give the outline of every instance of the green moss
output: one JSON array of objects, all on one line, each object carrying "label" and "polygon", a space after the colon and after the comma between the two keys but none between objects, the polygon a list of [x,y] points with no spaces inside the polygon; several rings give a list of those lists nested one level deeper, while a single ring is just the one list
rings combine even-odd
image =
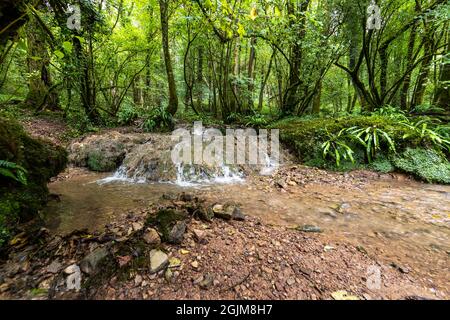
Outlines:
[{"label": "green moss", "polygon": [[90,170],[94,171],[103,172],[107,172],[114,171],[117,167],[117,163],[111,160],[111,158],[105,157],[103,153],[99,151],[93,151],[88,154],[87,164]]},{"label": "green moss", "polygon": [[28,220],[35,217],[47,200],[48,193],[47,184],[51,177],[55,176],[64,169],[67,161],[67,154],[64,149],[42,140],[32,138],[26,134],[20,125],[16,122],[10,119],[0,118],[0,159],[13,162],[23,167],[27,170],[27,176],[28,184],[25,186],[11,179],[0,176],[0,225],[3,244],[5,241],[5,235],[8,234],[12,226],[19,222]]},{"label": "green moss", "polygon": [[428,182],[433,183],[431,182],[450,184],[450,162],[437,152],[431,149],[415,148],[407,148],[404,152],[394,157],[393,162],[396,168],[404,172],[412,174],[417,177]]}]

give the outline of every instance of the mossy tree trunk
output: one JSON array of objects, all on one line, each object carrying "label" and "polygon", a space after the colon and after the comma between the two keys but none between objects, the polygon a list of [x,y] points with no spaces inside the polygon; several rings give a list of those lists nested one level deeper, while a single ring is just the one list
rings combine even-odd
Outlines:
[{"label": "mossy tree trunk", "polygon": [[29,89],[26,101],[28,105],[35,107],[38,111],[46,109],[52,110],[54,111],[59,109],[59,98],[57,92],[53,90],[53,86],[49,67],[50,59],[45,39],[45,35],[39,26],[35,18],[31,18],[26,27],[27,31],[27,37],[28,51],[27,64],[29,75]]}]

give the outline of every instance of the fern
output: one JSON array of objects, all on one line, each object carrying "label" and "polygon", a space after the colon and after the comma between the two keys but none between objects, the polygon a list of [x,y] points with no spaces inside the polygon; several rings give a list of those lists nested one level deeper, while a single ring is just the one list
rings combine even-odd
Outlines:
[{"label": "fern", "polygon": [[375,156],[378,151],[381,150],[380,144],[383,140],[388,146],[389,150],[395,153],[396,152],[394,140],[390,136],[387,132],[381,129],[376,126],[370,126],[366,128],[353,127],[346,129],[351,138],[355,140],[363,146],[364,146],[368,160],[372,163],[372,160]]},{"label": "fern", "polygon": [[0,160],[0,175],[14,180],[24,185],[27,185],[27,179],[26,175],[27,173],[26,169],[19,165],[13,162],[11,162],[4,160]]},{"label": "fern", "polygon": [[345,135],[346,129],[342,129],[338,134],[332,134],[327,131],[327,135],[330,138],[321,145],[323,157],[324,159],[331,158],[335,160],[337,167],[339,167],[341,163],[341,159],[349,160],[353,163],[355,162],[353,156],[354,152],[350,146],[345,142]]}]

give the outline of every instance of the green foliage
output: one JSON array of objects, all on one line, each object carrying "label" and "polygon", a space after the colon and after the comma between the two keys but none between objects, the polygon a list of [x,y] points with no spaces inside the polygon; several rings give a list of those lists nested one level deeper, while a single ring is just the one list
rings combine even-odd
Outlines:
[{"label": "green foliage", "polygon": [[356,140],[359,143],[365,148],[367,158],[370,163],[375,156],[377,152],[381,150],[381,143],[384,142],[387,146],[389,151],[395,153],[396,150],[394,141],[388,133],[375,125],[364,128],[357,127],[353,127],[346,129],[351,138]]},{"label": "green foliage", "polygon": [[393,163],[397,169],[414,175],[417,177],[429,182],[443,183],[450,184],[450,162],[446,160],[443,156],[436,151],[431,149],[416,148],[412,149],[408,147],[403,153],[398,155],[393,158]]},{"label": "green foliage", "polygon": [[130,124],[139,117],[139,113],[133,105],[129,104],[125,104],[119,111],[117,115],[119,125],[128,125]]},{"label": "green foliage", "polygon": [[245,117],[245,126],[255,127],[260,128],[258,127],[263,127],[269,124],[269,119],[265,116],[261,114],[258,113],[253,115]]},{"label": "green foliage", "polygon": [[440,113],[446,112],[445,111],[445,110],[439,107],[429,104],[420,104],[422,105],[417,105],[413,108],[412,112],[414,113],[421,114]]},{"label": "green foliage", "polygon": [[431,146],[438,149],[450,151],[450,140],[445,139],[439,132],[443,132],[444,134],[448,134],[448,125],[442,126],[436,130],[433,127],[433,123],[428,119],[423,119],[411,124],[407,122],[403,123],[403,125],[410,129],[410,132],[403,135],[403,139],[417,139],[422,145],[427,146]]},{"label": "green foliage", "polygon": [[386,105],[378,109],[374,112],[371,114],[377,116],[382,116],[390,118],[396,120],[400,121],[403,120],[407,120],[407,116],[405,112],[404,111],[400,109],[390,105]]},{"label": "green foliage", "polygon": [[368,167],[372,169],[379,172],[386,173],[392,172],[396,169],[392,163],[387,157],[383,156],[377,156]]},{"label": "green foliage", "polygon": [[144,121],[142,127],[146,132],[163,131],[168,131],[173,130],[174,126],[174,120],[171,114],[164,107],[160,106],[155,108],[151,110],[150,114]]},{"label": "green foliage", "polygon": [[[367,144],[364,140],[366,134],[363,132],[360,137],[363,143],[351,135],[347,130],[350,128],[377,128],[377,144],[382,149],[377,153],[388,153],[390,143],[385,141],[383,131],[390,137],[391,141],[396,142],[402,141],[402,136],[410,130],[402,126],[398,125],[398,122],[388,117],[382,116],[352,116],[337,119],[327,118],[323,118],[307,120],[293,117],[281,120],[269,126],[272,128],[280,128],[280,139],[296,150],[298,157],[306,163],[314,159],[323,159],[323,151],[322,146],[324,142],[330,140],[330,134],[334,135],[338,135],[341,130],[346,129],[341,134],[341,138],[345,140],[347,145],[358,155],[362,154],[362,158],[354,156],[356,164],[361,162],[364,163],[364,154],[367,149]],[[369,135],[368,139],[373,141],[373,129],[369,129]],[[335,159],[327,158],[334,161]]]},{"label": "green foliage", "polygon": [[341,159],[350,160],[353,164],[355,161],[353,155],[354,151],[352,149],[347,143],[345,137],[346,129],[342,129],[339,133],[335,134],[327,132],[329,139],[321,145],[323,156],[324,159],[329,158],[333,158],[338,168],[340,167]]},{"label": "green foliage", "polygon": [[0,175],[14,180],[24,185],[27,185],[27,180],[26,173],[27,175],[27,170],[21,166],[16,164],[17,163],[7,161],[5,160],[0,160]]}]

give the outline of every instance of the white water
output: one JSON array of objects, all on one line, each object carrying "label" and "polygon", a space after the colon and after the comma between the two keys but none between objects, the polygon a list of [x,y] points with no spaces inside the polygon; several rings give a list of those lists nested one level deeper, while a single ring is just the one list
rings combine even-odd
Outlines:
[{"label": "white water", "polygon": [[245,180],[244,176],[240,171],[232,170],[229,166],[223,165],[219,168],[218,167],[218,172],[208,177],[205,173],[197,173],[194,167],[186,167],[182,164],[176,164],[177,171],[177,175],[175,183],[176,185],[184,187],[189,187],[202,185],[219,184],[226,184],[243,183]]}]

